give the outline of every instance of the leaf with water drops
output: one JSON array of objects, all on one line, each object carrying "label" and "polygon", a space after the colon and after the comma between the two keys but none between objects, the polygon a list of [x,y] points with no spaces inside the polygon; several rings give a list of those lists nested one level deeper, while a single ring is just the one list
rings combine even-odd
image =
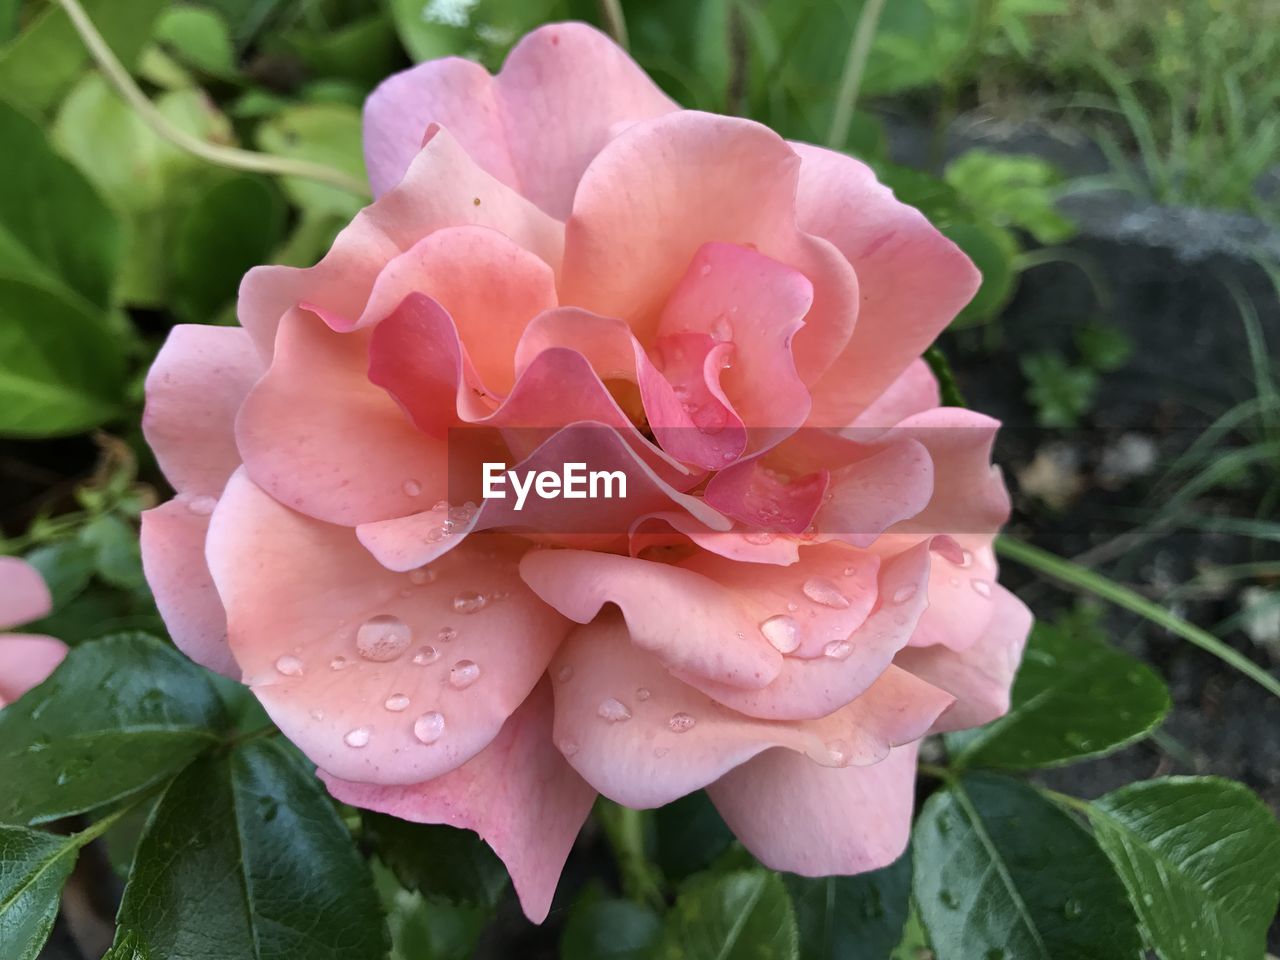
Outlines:
[{"label": "leaf with water drops", "polygon": [[1126,786],[1091,803],[1088,813],[1098,842],[1114,863],[1140,919],[1147,942],[1165,960],[1249,960],[1264,954],[1267,928],[1275,916],[1280,892],[1280,826],[1270,811],[1244,786],[1221,778],[1176,778],[1154,780]]},{"label": "leaf with water drops", "polygon": [[365,811],[364,816],[364,835],[373,845],[383,863],[392,870],[405,887],[431,897],[438,897],[455,903],[495,907],[508,888],[508,876],[505,868],[492,849],[473,832],[443,825],[412,823],[388,816]]},{"label": "leaf with water drops", "polygon": [[947,742],[956,766],[982,766],[1021,769],[1058,765],[1107,754],[1146,735],[1162,721],[1170,706],[1169,694],[1161,678],[1150,668],[1107,643],[1090,616],[1075,613],[1052,624],[1039,623],[1033,631],[1013,688],[1010,712],[982,728],[948,736]]},{"label": "leaf with water drops", "polygon": [[887,960],[901,940],[909,911],[912,866],[910,854],[905,854],[892,864],[879,870],[853,876],[811,878],[788,874],[783,876],[792,898],[799,930],[801,960],[840,960],[854,956],[861,960]]},{"label": "leaf with water drops", "polygon": [[306,765],[282,744],[260,739],[196,761],[165,792],[142,839],[118,916],[117,944],[130,934],[140,937],[157,956],[201,960],[382,960],[388,948],[387,934],[373,880],[329,798]]},{"label": "leaf with water drops", "polygon": [[0,942],[5,960],[32,960],[39,955],[57,914],[62,888],[76,861],[79,845],[74,837],[57,836],[24,828],[0,826]]},{"label": "leaf with water drops", "polygon": [[160,641],[142,634],[122,634],[77,646],[47,681],[0,713],[0,784],[21,784],[21,789],[0,790],[0,822],[24,824],[47,821],[92,810],[135,794],[174,775],[201,752],[217,744],[229,721],[224,707],[203,670]]},{"label": "leaf with water drops", "polygon": [[695,876],[684,886],[667,918],[661,947],[657,955],[662,960],[795,960],[798,956],[798,934],[795,915],[787,889],[779,875],[770,871],[756,868],[722,873],[708,873]]},{"label": "leaf with water drops", "polygon": [[924,806],[913,833],[914,895],[938,960],[1135,960],[1141,948],[1137,925],[1114,868],[1085,829],[1072,817],[1021,782],[988,774],[971,774],[934,795]]}]

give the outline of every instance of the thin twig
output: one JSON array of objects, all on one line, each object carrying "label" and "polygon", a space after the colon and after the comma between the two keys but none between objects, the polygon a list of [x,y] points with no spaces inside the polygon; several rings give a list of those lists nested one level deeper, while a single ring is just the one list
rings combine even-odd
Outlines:
[{"label": "thin twig", "polygon": [[880,16],[886,0],[866,0],[858,19],[843,70],[840,86],[826,144],[833,149],[843,149],[846,144],[863,77]]},{"label": "thin twig", "polygon": [[331,185],[361,197],[368,196],[368,188],[361,180],[346,173],[320,164],[209,143],[173,125],[145,95],[112,51],[77,0],[58,0],[88,50],[110,84],[159,136],[180,148],[210,163],[227,168],[274,175],[301,177]]},{"label": "thin twig", "polygon": [[599,0],[599,8],[604,27],[611,37],[624,49],[628,49],[629,43],[625,17],[621,5],[621,0]]}]

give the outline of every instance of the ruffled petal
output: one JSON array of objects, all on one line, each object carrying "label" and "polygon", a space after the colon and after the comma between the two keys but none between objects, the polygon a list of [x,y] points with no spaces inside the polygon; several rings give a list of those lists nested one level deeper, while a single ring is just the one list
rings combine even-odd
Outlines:
[{"label": "ruffled petal", "polygon": [[33,566],[18,558],[0,556],[0,630],[36,620],[48,614],[53,607],[50,592],[41,575]]},{"label": "ruffled petal", "polygon": [[320,774],[333,796],[342,802],[416,822],[441,823],[477,832],[505,862],[527,918],[538,924],[546,919],[563,866],[595,799],[595,792],[566,762],[551,742],[552,696],[544,680],[509,719],[489,746],[456,770],[426,782],[404,786],[385,786],[344,781],[322,770]]},{"label": "ruffled petal", "polygon": [[916,359],[870,404],[864,409],[850,425],[862,436],[864,431],[878,427],[892,427],[908,417],[940,406],[940,389],[937,379],[924,359]]},{"label": "ruffled petal", "polygon": [[556,700],[555,740],[571,764],[603,795],[632,808],[660,806],[704,786],[763,751],[779,745],[807,756],[811,762],[832,766],[877,763],[889,754],[890,746],[919,738],[953,698],[892,666],[857,699],[826,716],[802,722],[779,723],[750,718],[721,705],[673,677],[655,657],[631,643],[625,622],[615,614],[607,614],[574,632],[557,653],[552,665]]},{"label": "ruffled petal", "polygon": [[233,476],[213,517],[206,549],[212,575],[227,612],[231,648],[247,682],[284,733],[323,769],[343,779],[386,784],[417,783],[455,769],[484,748],[537,683],[568,625],[521,584],[516,564],[525,545],[475,537],[425,572],[395,575],[363,551],[352,530],[319,522],[289,510],[270,498],[241,471]]},{"label": "ruffled petal", "polygon": [[918,741],[894,748],[886,758],[872,766],[833,768],[820,766],[804,756],[787,750],[771,750],[736,768],[708,787],[708,794],[737,838],[768,868],[811,876],[851,875],[881,868],[896,860],[906,849],[912,817]]}]

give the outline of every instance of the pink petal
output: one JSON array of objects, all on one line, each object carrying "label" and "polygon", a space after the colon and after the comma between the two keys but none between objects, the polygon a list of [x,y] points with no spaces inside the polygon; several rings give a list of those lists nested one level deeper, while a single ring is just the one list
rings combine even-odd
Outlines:
[{"label": "pink petal", "polygon": [[956,696],[958,702],[939,719],[933,732],[948,732],[982,725],[1008,712],[1010,692],[1032,622],[1032,615],[1025,605],[1006,589],[996,585],[990,601],[993,610],[988,629],[971,647],[959,653],[944,646],[910,647],[900,652],[894,662],[903,669]]},{"label": "pink petal", "polygon": [[435,779],[420,784],[387,786],[343,781],[321,769],[320,775],[337,800],[415,822],[440,823],[476,831],[505,862],[527,917],[536,924],[546,919],[562,868],[594,801],[595,792],[572,770],[551,742],[552,700],[548,683],[538,685],[502,728],[490,745],[462,766]]},{"label": "pink petal", "polygon": [[182,324],[173,327],[146,377],[146,406],[142,422],[143,432],[169,482],[176,490],[197,496],[216,497],[233,471],[241,464],[235,442],[234,427],[235,416],[253,384],[265,370],[246,332],[236,328]]},{"label": "pink petal", "polygon": [[429,123],[436,122],[448,127],[481,166],[558,218],[567,216],[581,172],[605,144],[618,124],[653,117],[677,108],[627,55],[600,32],[579,23],[548,25],[529,34],[512,50],[500,74],[491,80],[476,66],[454,59],[425,63],[387,79],[369,98],[365,110],[366,161],[376,196],[398,181],[414,154]]},{"label": "pink petal", "polygon": [[285,505],[322,520],[351,525],[410,514],[447,495],[447,451],[444,442],[426,437],[408,420],[392,398],[366,378],[369,332],[335,333],[313,314],[293,309],[280,326],[272,365],[247,396],[236,424],[236,437],[246,468],[259,486]]},{"label": "pink petal", "polygon": [[889,754],[890,745],[918,739],[952,699],[947,695],[891,667],[863,695],[827,716],[799,723],[779,723],[752,719],[719,704],[673,677],[655,657],[631,643],[625,622],[611,613],[572,633],[552,663],[556,702],[555,741],[572,765],[602,794],[626,806],[640,808],[659,806],[705,786],[768,748],[781,746],[806,755],[809,761],[830,766],[877,763]]},{"label": "pink petal", "polygon": [[[959,541],[943,536],[931,540],[932,553],[929,583],[929,605],[911,641],[911,646],[925,647],[939,644],[958,652],[969,649],[987,630],[996,608],[991,599],[998,572],[990,537],[962,536]],[[952,549],[940,550],[939,541],[950,540]]]},{"label": "pink petal", "polygon": [[940,392],[938,382],[927,362],[921,358],[911,362],[901,374],[868,406],[864,409],[850,425],[862,436],[862,431],[877,427],[888,428],[915,414],[938,407],[940,403]]},{"label": "pink petal", "polygon": [[918,743],[908,743],[894,749],[887,758],[872,766],[837,768],[822,767],[802,755],[786,750],[770,750],[735,769],[707,788],[709,795],[738,839],[767,867],[808,876],[849,875],[878,869],[895,861],[906,849],[912,816]]},{"label": "pink petal", "polygon": [[[726,531],[712,529],[689,515],[669,511],[641,517],[633,526],[630,539],[630,554],[638,557],[646,546],[680,544],[684,537],[710,553],[743,563],[759,563],[786,566],[796,563],[799,558],[799,542],[798,538],[776,535],[770,532],[741,527]],[[679,533],[661,532],[665,530]]]},{"label": "pink petal", "polygon": [[783,657],[759,635],[758,620],[741,602],[741,598],[701,574],[667,564],[614,555],[575,550],[548,550],[528,552],[521,563],[521,577],[541,598],[571,620],[585,624],[593,620],[607,602],[616,604],[622,610],[633,644],[655,655],[664,664],[703,677],[713,677],[735,688],[759,689],[777,676]]},{"label": "pink petal", "polygon": [[968,258],[918,211],[897,201],[865,165],[845,155],[803,144],[791,144],[802,160],[796,204],[801,229],[833,242],[852,265],[859,279],[860,302],[857,326],[847,344],[814,387],[813,425],[836,426],[847,423],[872,403],[926,349],[975,293],[982,278]]},{"label": "pink petal", "polygon": [[40,573],[28,563],[15,557],[0,556],[0,630],[37,620],[48,614],[52,608],[51,595]]},{"label": "pink petal", "polygon": [[717,469],[738,458],[746,448],[747,436],[744,425],[721,388],[720,379],[732,345],[717,342],[707,334],[683,333],[660,337],[655,346],[661,372],[649,362],[647,356],[638,357],[639,384],[647,421],[660,445],[677,460],[706,469]]},{"label": "pink petal", "polygon": [[387,263],[436,230],[472,224],[497,230],[556,270],[560,264],[564,227],[477,166],[447,132],[433,127],[401,183],[364,210],[338,235],[332,248],[316,266],[304,269],[280,266],[257,267],[250,271],[241,284],[237,313],[263,358],[270,358],[281,318],[304,300],[334,316],[353,318],[362,315],[378,277]]},{"label": "pink petal", "polygon": [[[350,529],[321,523],[280,506],[239,471],[232,478],[213,517],[206,549],[213,578],[227,611],[231,647],[249,685],[285,734],[322,768],[344,779],[387,784],[417,783],[456,768],[484,748],[535,685],[568,625],[521,584],[516,565],[524,546],[493,538],[473,538],[426,571],[404,575],[387,571],[365,552]],[[415,734],[415,721],[435,711],[444,717],[443,736],[429,744]],[[365,641],[390,632],[400,641],[370,654]],[[400,622],[379,627],[376,618],[394,618]]]},{"label": "pink petal", "polygon": [[889,442],[867,457],[837,468],[831,472],[827,500],[814,518],[814,528],[824,536],[837,538],[859,547],[867,547],[894,524],[917,516],[926,508],[935,492],[935,468],[927,449],[916,440],[906,438]]},{"label": "pink petal", "polygon": [[44,682],[66,656],[67,648],[61,641],[46,636],[22,634],[1,634],[0,639],[0,708],[18,699],[29,690]]},{"label": "pink petal", "polygon": [[157,607],[176,646],[191,659],[212,670],[238,680],[242,674],[228,646],[226,615],[209,571],[205,556],[205,544],[213,505],[180,495],[175,499],[142,513],[141,544],[143,568],[155,598]]},{"label": "pink petal", "polygon": [[[781,671],[766,687],[753,689],[707,679],[704,674],[672,668],[681,679],[728,707],[748,715],[766,719],[793,720],[818,718],[840,708],[870,687],[909,640],[927,604],[928,543],[922,543],[882,563],[876,587],[880,602],[859,626],[842,639],[834,632],[835,644],[829,654],[810,658],[784,656]],[[804,583],[805,554],[813,550],[836,548],[837,544],[803,550],[800,563],[784,571],[798,588]],[[774,569],[755,566],[748,569],[763,577],[775,575]],[[771,604],[767,611],[772,616],[782,612]]]},{"label": "pink petal", "polygon": [[858,308],[857,278],[846,260],[831,244],[796,229],[795,195],[800,159],[771,131],[747,120],[683,111],[636,124],[605,146],[583,175],[566,229],[560,301],[628,321],[642,341],[651,341],[663,304],[705,242],[719,241],[756,248],[761,253],[802,273],[814,286],[814,303],[793,343],[796,367],[803,382],[812,382],[834,360],[849,339]]},{"label": "pink petal", "polygon": [[759,458],[732,464],[714,475],[706,487],[706,501],[717,510],[746,525],[776,532],[799,533],[808,530],[820,508],[829,483],[829,476],[825,470],[792,479],[781,477]]}]

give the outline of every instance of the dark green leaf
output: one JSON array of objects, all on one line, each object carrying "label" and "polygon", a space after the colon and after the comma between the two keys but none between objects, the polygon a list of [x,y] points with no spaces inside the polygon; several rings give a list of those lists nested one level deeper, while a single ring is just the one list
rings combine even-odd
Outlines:
[{"label": "dark green leaf", "polygon": [[508,876],[505,868],[492,849],[473,832],[442,825],[412,823],[382,814],[364,812],[365,835],[373,844],[382,862],[394,872],[404,886],[428,896],[440,897],[452,902],[494,907],[507,889]]},{"label": "dark green leaf", "polygon": [[629,900],[613,899],[585,899],[574,906],[562,935],[560,960],[644,960],[652,955],[661,934],[662,924],[660,918],[650,908]]},{"label": "dark green leaf", "polygon": [[1280,890],[1280,826],[1271,812],[1243,785],[1222,779],[1180,777],[1130,784],[1091,803],[1089,816],[1099,844],[1115,864],[1141,921],[1146,938],[1164,960],[1197,960],[1204,957],[1252,959],[1265,953],[1267,927],[1275,917]]},{"label": "dark green leaf", "polygon": [[723,873],[702,874],[690,880],[680,892],[666,922],[659,958],[663,960],[793,960],[798,957],[798,936],[795,916],[786,888],[778,874],[761,869],[750,869]]},{"label": "dark green leaf", "polygon": [[92,547],[77,538],[72,538],[39,547],[26,554],[25,559],[39,571],[49,588],[55,609],[63,607],[82,593],[92,579],[96,560],[96,553]]},{"label": "dark green leaf", "polygon": [[32,960],[39,954],[57,915],[62,888],[76,861],[79,845],[73,837],[58,836],[19,827],[0,826],[0,944],[4,949],[5,960]]},{"label": "dark green leaf", "polygon": [[788,874],[784,878],[791,895],[798,924],[801,960],[842,960],[853,957],[863,960],[887,960],[902,938],[909,910],[912,866],[909,853],[883,869],[848,877],[807,878]]},{"label": "dark green leaf", "polygon": [[1028,381],[1027,399],[1036,408],[1036,421],[1041,427],[1069,429],[1074,428],[1092,405],[1098,377],[1095,371],[1087,367],[1070,365],[1057,351],[1045,351],[1023,356],[1020,361],[1021,370]]},{"label": "dark green leaf", "polygon": [[453,904],[442,900],[427,898],[416,892],[404,889],[391,871],[374,859],[372,866],[380,898],[387,916],[392,943],[391,960],[470,960],[491,913],[487,907]]},{"label": "dark green leaf", "polygon": [[733,843],[733,835],[704,791],[697,791],[656,810],[654,814],[657,863],[667,878],[677,881],[706,868]]},{"label": "dark green leaf", "polygon": [[116,514],[104,514],[95,518],[80,531],[79,540],[93,551],[96,574],[106,583],[124,590],[133,590],[146,584],[142,570],[138,531]]},{"label": "dark green leaf", "polygon": [[0,823],[43,822],[91,810],[142,791],[172,775],[198,754],[218,742],[218,732],[226,726],[226,713],[202,670],[173,649],[149,636],[124,634],[75,647],[48,680],[0,713],[0,784],[22,784],[22,789],[0,791]]},{"label": "dark green leaf", "polygon": [[1098,322],[1094,322],[1083,327],[1076,333],[1075,340],[1084,363],[1096,370],[1103,372],[1112,372],[1123,366],[1132,353],[1133,347],[1128,337],[1118,328]]},{"label": "dark green leaf", "polygon": [[219,309],[234,299],[242,276],[252,266],[268,260],[273,249],[283,240],[286,210],[280,195],[268,182],[253,177],[235,177],[216,184],[201,196],[178,225],[171,250],[173,294],[172,299],[175,309],[191,322],[208,322]]},{"label": "dark green leaf", "polygon": [[103,957],[102,960],[154,960],[151,950],[136,933],[126,933]]},{"label": "dark green leaf", "polygon": [[939,960],[1134,960],[1141,948],[1136,923],[1110,862],[1079,823],[1022,782],[975,773],[929,798],[916,824],[913,837],[915,899]]},{"label": "dark green leaf", "polygon": [[1152,669],[1106,643],[1093,618],[1082,614],[1061,618],[1057,623],[1039,622],[1034,629],[1013,687],[1011,708],[1006,715],[981,728],[947,738],[956,765],[1026,769],[1072,762],[1088,757],[1101,756],[1145,736],[1162,721],[1171,704],[1164,682]]},{"label": "dark green leaf", "polygon": [[79,293],[90,303],[105,309],[109,305],[121,247],[121,232],[115,216],[82,175],[71,164],[54,153],[40,128],[12,107],[0,101],[0,143],[4,144],[5,159],[4,176],[0,181],[0,262],[11,276],[55,281]]},{"label": "dark green leaf", "polygon": [[317,779],[280,745],[263,739],[196,761],[168,787],[142,839],[118,917],[120,938],[131,932],[141,935],[157,956],[201,960],[382,960],[388,948],[386,929],[368,866],[360,859],[350,835]]}]

